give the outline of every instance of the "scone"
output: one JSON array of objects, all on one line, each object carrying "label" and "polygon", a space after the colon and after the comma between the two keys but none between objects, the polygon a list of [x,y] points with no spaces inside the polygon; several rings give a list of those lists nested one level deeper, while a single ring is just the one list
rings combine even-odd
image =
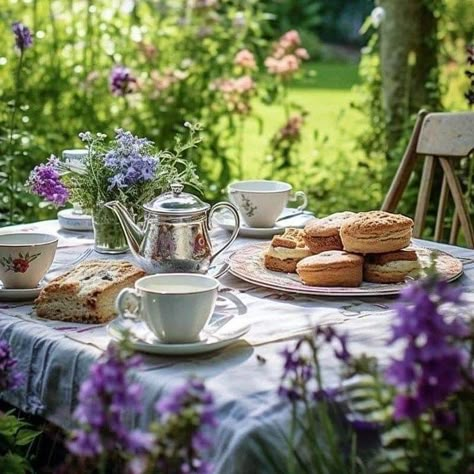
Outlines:
[{"label": "scone", "polygon": [[313,254],[317,254],[324,251],[333,250],[342,250],[343,248],[339,233],[340,228],[343,222],[355,216],[356,214],[352,212],[339,212],[320,219],[314,219],[307,223],[304,229],[304,239],[306,244]]},{"label": "scone", "polygon": [[357,287],[361,285],[363,274],[363,257],[359,255],[353,254],[343,251],[327,251],[306,258],[300,261],[297,265],[297,273],[304,284],[312,286],[333,287]]},{"label": "scone", "polygon": [[340,234],[344,250],[355,253],[367,254],[384,253],[396,251],[406,247],[410,245],[412,234],[413,220],[407,217],[399,214],[394,214],[382,211],[361,212],[341,225]]},{"label": "scone", "polygon": [[124,288],[134,286],[135,281],[146,274],[131,263],[124,261],[96,260],[81,263],[72,270],[54,279],[44,287],[35,302],[36,312],[38,316],[50,319],[87,323],[104,323],[110,321],[116,315],[115,306],[115,300],[119,292]]},{"label": "scone", "polygon": [[303,230],[299,229],[287,228],[283,235],[274,236],[270,245],[264,254],[264,264],[267,269],[274,271],[293,273],[296,271],[296,266],[299,261],[312,254],[308,248],[307,248],[303,239]]},{"label": "scone", "polygon": [[404,282],[408,276],[416,274],[420,269],[420,265],[416,251],[411,248],[408,248],[397,251],[380,254],[367,254],[364,263],[364,280],[369,282],[378,283],[397,283]]}]

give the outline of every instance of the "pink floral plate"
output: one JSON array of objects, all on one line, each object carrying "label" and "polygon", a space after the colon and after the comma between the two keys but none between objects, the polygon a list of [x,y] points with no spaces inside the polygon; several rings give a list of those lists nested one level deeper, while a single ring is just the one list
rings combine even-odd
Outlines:
[{"label": "pink floral plate", "polygon": [[[255,285],[288,292],[319,296],[379,296],[398,295],[407,283],[389,284],[383,284],[363,282],[361,286],[356,288],[338,287],[320,287],[304,285],[299,279],[297,274],[284,273],[272,271],[265,268],[263,262],[263,252],[269,246],[268,242],[249,245],[238,250],[229,257],[230,272],[237,277]],[[454,281],[463,274],[463,264],[459,259],[441,251],[417,247],[416,250],[422,267],[427,268],[430,264],[432,257],[436,256],[436,265],[438,272],[444,276],[448,281]]]}]

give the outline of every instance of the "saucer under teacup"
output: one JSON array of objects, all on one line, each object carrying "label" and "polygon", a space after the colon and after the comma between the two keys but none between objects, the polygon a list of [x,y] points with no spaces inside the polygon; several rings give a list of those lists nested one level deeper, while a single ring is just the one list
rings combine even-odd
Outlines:
[{"label": "saucer under teacup", "polygon": [[[260,228],[250,227],[242,221],[239,231],[239,236],[243,237],[267,239],[275,235],[283,233],[287,227],[299,228],[303,228],[309,220],[313,218],[314,214],[309,211],[305,211],[302,213],[295,208],[285,208],[278,218],[287,217],[283,220],[277,221],[273,227],[267,228]],[[215,222],[224,229],[230,232],[234,230],[234,223],[230,215],[229,215],[224,211],[215,215]],[[296,215],[293,217],[289,217],[292,213]]]},{"label": "saucer under teacup", "polygon": [[43,285],[40,283],[37,287],[33,288],[21,289],[17,289],[5,288],[0,281],[0,302],[26,302],[35,300],[41,291]]},{"label": "saucer under teacup", "polygon": [[128,330],[130,334],[130,347],[134,350],[159,355],[189,355],[202,354],[218,350],[228,346],[237,341],[250,330],[249,324],[240,324],[233,320],[213,330],[212,319],[210,324],[202,330],[198,341],[194,342],[177,344],[173,343],[166,343],[161,341],[154,335],[143,321],[134,321],[118,317],[107,326],[108,335],[115,341],[120,341],[124,330]]}]

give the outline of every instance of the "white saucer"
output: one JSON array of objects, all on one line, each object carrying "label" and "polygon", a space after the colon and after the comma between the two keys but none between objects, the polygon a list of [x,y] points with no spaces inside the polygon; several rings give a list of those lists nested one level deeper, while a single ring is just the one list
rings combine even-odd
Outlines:
[{"label": "white saucer", "polygon": [[[290,227],[299,228],[303,228],[310,219],[314,218],[314,215],[308,211],[303,211],[305,212],[294,217],[289,217],[279,222],[276,222],[274,226],[270,228],[255,228],[247,226],[242,220],[239,232],[240,237],[261,238],[270,238],[274,235],[283,233],[286,228]],[[215,214],[215,220],[218,225],[228,231],[233,231],[234,227],[234,222],[231,214],[226,211]],[[298,213],[297,209],[291,208],[285,208],[280,217]]]},{"label": "white saucer", "polygon": [[132,336],[130,347],[137,351],[162,355],[186,355],[201,354],[214,351],[226,347],[239,339],[250,330],[250,325],[240,324],[231,320],[223,324],[212,331],[213,326],[219,326],[212,324],[208,325],[207,330],[205,328],[201,334],[201,340],[197,342],[184,344],[175,344],[160,342],[153,333],[149,330],[144,322],[136,322],[121,318],[117,318],[111,321],[107,327],[107,331],[109,336],[117,342],[122,338],[121,332],[125,329],[129,329]]},{"label": "white saucer", "polygon": [[93,231],[92,219],[90,215],[78,213],[73,209],[68,208],[58,212],[57,216],[60,227],[66,230],[79,231]]},{"label": "white saucer", "polygon": [[2,283],[0,281],[0,301],[5,302],[33,301],[39,294],[41,290],[41,285],[35,288],[29,289],[10,289],[4,288]]}]

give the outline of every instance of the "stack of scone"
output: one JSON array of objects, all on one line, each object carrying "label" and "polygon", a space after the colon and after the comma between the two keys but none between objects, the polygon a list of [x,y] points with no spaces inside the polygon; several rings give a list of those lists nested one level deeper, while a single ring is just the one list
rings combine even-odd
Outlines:
[{"label": "stack of scone", "polygon": [[[288,230],[282,237],[274,237],[271,245],[265,254],[265,267],[271,270],[290,272],[297,272],[303,283],[312,286],[332,286],[355,287],[360,286],[363,280],[375,283],[396,283],[403,282],[409,276],[420,269],[416,251],[408,247],[411,241],[413,222],[410,218],[397,214],[393,214],[381,211],[370,211],[361,213],[343,212],[334,214],[322,219],[315,219],[308,223],[303,231],[299,231],[306,246],[302,247],[301,240],[292,250],[299,249],[293,254],[279,252],[281,263],[277,266],[270,264],[270,258],[278,252],[278,239],[285,238],[286,234],[296,235],[297,229]],[[313,255],[309,256],[304,255],[305,250]]]}]

